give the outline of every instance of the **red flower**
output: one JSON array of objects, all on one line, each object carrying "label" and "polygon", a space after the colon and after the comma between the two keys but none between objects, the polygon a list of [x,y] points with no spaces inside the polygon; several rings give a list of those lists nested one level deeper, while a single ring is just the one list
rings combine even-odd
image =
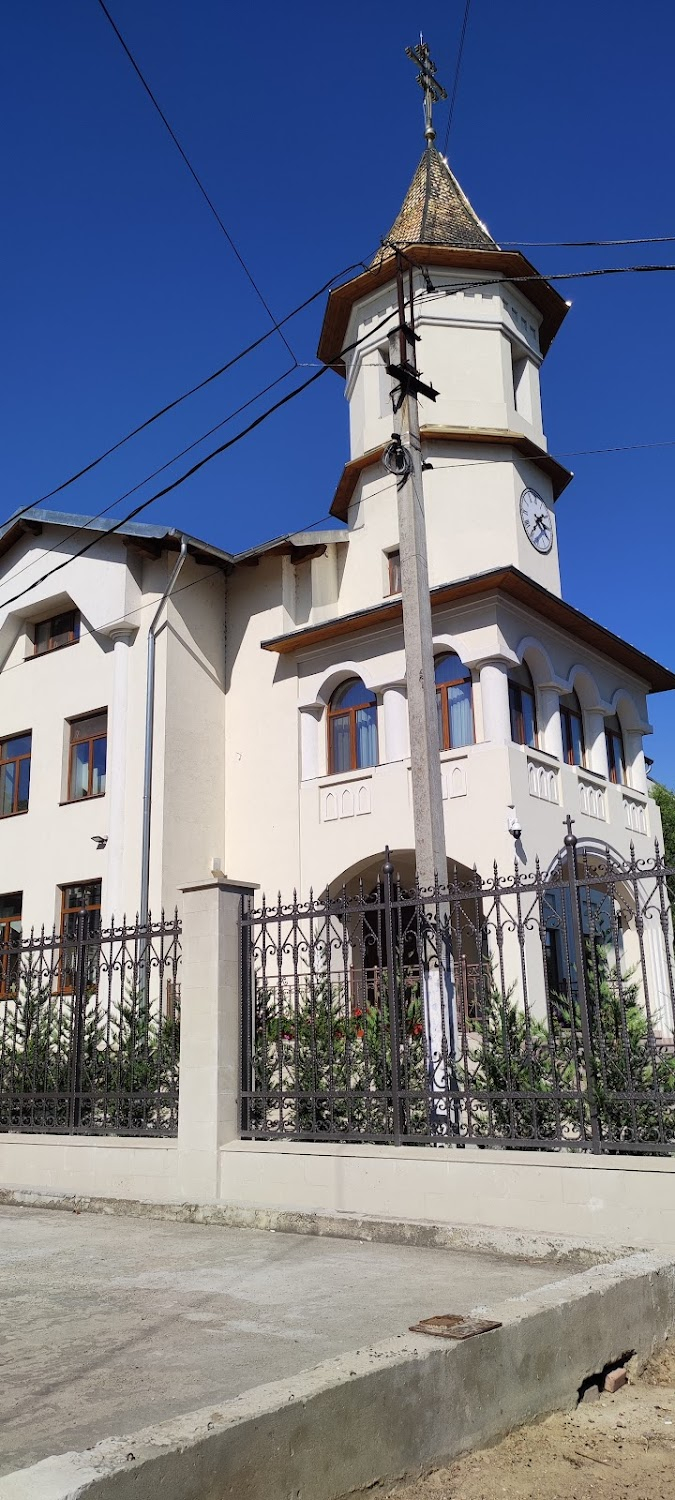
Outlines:
[{"label": "red flower", "polygon": [[361,1028],[357,1029],[356,1034],[357,1038],[363,1038],[364,1036],[364,1029]]},{"label": "red flower", "polygon": [[421,1035],[423,1031],[423,1025],[419,1022],[415,1022],[412,1027],[412,1035],[417,1036]]},{"label": "red flower", "polygon": [[361,1008],[356,1008],[353,1013],[355,1018],[361,1018],[363,1013]]}]

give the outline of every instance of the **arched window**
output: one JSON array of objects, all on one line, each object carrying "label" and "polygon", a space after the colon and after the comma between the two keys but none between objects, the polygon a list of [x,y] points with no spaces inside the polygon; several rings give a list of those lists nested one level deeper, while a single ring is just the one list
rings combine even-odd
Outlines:
[{"label": "arched window", "polygon": [[582,711],[577,695],[574,691],[560,697],[560,714],[564,760],[570,765],[585,766],[585,748]]},{"label": "arched window", "polygon": [[617,716],[605,718],[605,734],[610,782],[620,785],[625,785],[627,780],[623,739],[620,723]]},{"label": "arched window", "polygon": [[537,738],[536,702],[533,679],[525,662],[520,666],[510,670],[508,683],[511,726],[511,738],[516,744],[537,748]]},{"label": "arched window", "polygon": [[442,750],[456,749],[474,743],[474,733],[471,674],[456,654],[452,653],[437,659],[435,666],[436,695],[438,719],[439,741]]},{"label": "arched window", "polygon": [[329,774],[337,774],[376,765],[378,761],[377,710],[375,697],[359,678],[352,678],[340,686],[333,695],[328,712],[328,752]]}]

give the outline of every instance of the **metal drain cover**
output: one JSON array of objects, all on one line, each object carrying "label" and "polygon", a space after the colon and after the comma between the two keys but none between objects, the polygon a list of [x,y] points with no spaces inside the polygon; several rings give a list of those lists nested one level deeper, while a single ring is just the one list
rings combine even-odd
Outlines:
[{"label": "metal drain cover", "polygon": [[458,1340],[466,1339],[498,1328],[502,1326],[500,1322],[457,1314],[435,1315],[421,1320],[416,1324],[411,1326],[409,1331]]}]

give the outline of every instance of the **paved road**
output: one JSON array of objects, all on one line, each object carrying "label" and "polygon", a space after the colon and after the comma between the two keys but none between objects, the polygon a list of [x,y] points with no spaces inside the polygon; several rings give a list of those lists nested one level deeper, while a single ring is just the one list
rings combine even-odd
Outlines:
[{"label": "paved road", "polygon": [[327,1358],[400,1333],[422,1315],[484,1307],[559,1278],[552,1265],[520,1263],[484,1255],[293,1236],[265,1232],[28,1209],[0,1208],[0,1475],[54,1454],[83,1447],[207,1404],[221,1402],[259,1384],[288,1377]]}]

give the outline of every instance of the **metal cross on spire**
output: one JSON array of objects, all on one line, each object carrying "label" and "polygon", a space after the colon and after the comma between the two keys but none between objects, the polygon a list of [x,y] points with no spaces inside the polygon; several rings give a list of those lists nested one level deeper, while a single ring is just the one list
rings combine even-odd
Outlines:
[{"label": "metal cross on spire", "polygon": [[436,66],[433,61],[427,44],[420,33],[419,43],[413,48],[406,48],[406,54],[420,69],[416,79],[423,91],[424,99],[425,137],[429,144],[434,142],[436,135],[432,121],[433,105],[448,98],[445,90],[436,79]]}]

